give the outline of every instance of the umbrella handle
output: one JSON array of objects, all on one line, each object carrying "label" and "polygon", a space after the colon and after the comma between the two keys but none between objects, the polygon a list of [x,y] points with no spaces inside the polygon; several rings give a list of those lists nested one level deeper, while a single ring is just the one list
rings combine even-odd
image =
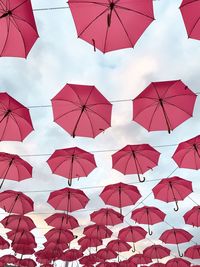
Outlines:
[{"label": "umbrella handle", "polygon": [[96,47],[95,40],[93,38],[92,40],[94,51],[95,53],[96,51]]},{"label": "umbrella handle", "polygon": [[179,202],[175,201],[176,207],[175,206],[174,210],[176,213],[179,209],[178,203]]},{"label": "umbrella handle", "polygon": [[71,186],[72,186],[72,179],[68,179],[68,185]]},{"label": "umbrella handle", "polygon": [[135,244],[133,242],[132,252],[135,252],[136,251]]},{"label": "umbrella handle", "polygon": [[180,257],[183,257],[183,253],[181,253],[177,242],[177,247],[178,253]]},{"label": "umbrella handle", "polygon": [[145,183],[145,178],[144,176],[142,180],[140,177],[141,176],[138,176],[139,180],[139,182],[143,183],[144,181]]},{"label": "umbrella handle", "polygon": [[148,225],[148,232],[150,236],[154,234],[153,233],[151,229],[150,228],[149,223]]}]

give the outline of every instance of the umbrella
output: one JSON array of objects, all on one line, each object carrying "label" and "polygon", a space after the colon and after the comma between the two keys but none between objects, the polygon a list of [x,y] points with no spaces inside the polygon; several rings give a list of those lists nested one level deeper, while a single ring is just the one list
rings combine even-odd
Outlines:
[{"label": "umbrella", "polygon": [[192,186],[192,182],[181,178],[176,176],[175,177],[167,178],[161,180],[152,190],[155,198],[163,201],[169,203],[167,202],[171,202],[175,201],[176,205],[176,208],[173,209],[176,211],[180,210],[179,209],[178,204],[178,200],[184,200],[189,194],[193,192]]},{"label": "umbrella", "polygon": [[118,239],[114,240],[112,240],[107,244],[107,248],[111,249],[117,252],[122,252],[129,251],[131,248],[131,246],[127,243],[124,241],[122,241]]},{"label": "umbrella", "polygon": [[151,258],[152,259],[161,259],[170,255],[170,250],[167,248],[160,245],[153,245],[144,249],[143,254]]},{"label": "umbrella", "polygon": [[196,169],[196,170],[200,169],[200,135],[195,137],[181,143],[178,146],[172,157],[173,159],[177,164],[179,168]]},{"label": "umbrella", "polygon": [[35,267],[37,265],[35,261],[31,259],[25,258],[20,260],[19,261],[19,266],[21,266],[28,267],[26,266],[31,267]]},{"label": "umbrella", "polygon": [[137,267],[137,265],[132,262],[131,262],[128,260],[123,260],[125,261],[120,261],[118,265],[120,267]]},{"label": "umbrella", "polygon": [[153,8],[153,2],[148,0],[136,1],[130,1],[114,0],[110,1],[106,0],[91,1],[93,0],[85,1],[68,0],[68,2],[75,24],[78,36],[80,38],[94,46],[94,51],[97,48],[104,53],[115,50],[133,47],[142,34],[154,19]]},{"label": "umbrella", "polygon": [[118,238],[124,241],[129,242],[133,242],[133,252],[135,252],[135,244],[138,241],[145,239],[147,233],[142,227],[138,226],[129,226],[125,228],[124,228],[119,231]]},{"label": "umbrella", "polygon": [[88,248],[92,247],[96,247],[96,248],[101,245],[102,245],[102,240],[97,238],[93,238],[86,236],[83,237],[78,240],[78,243],[81,247],[82,252],[83,251],[87,249]]},{"label": "umbrella", "polygon": [[199,21],[200,17],[199,8],[200,8],[199,1],[193,0],[183,0],[181,4],[180,9],[185,26],[187,32],[188,38],[190,38],[200,40],[200,25]]},{"label": "umbrella", "polygon": [[131,219],[136,221],[138,223],[143,224],[147,224],[148,226],[148,231],[149,235],[151,235],[153,234],[151,230],[150,229],[150,225],[153,225],[158,223],[164,221],[166,214],[162,212],[162,211],[155,207],[148,206],[144,206],[144,207],[133,210],[131,217]]},{"label": "umbrella", "polygon": [[193,237],[190,233],[185,230],[176,228],[172,228],[174,229],[170,229],[163,232],[159,239],[165,243],[168,244],[175,244],[177,245],[177,249],[180,257],[184,256],[180,253],[179,245],[177,244],[189,242]]},{"label": "umbrella", "polygon": [[192,259],[200,259],[200,245],[194,245],[194,246],[187,248],[184,254],[184,256]]},{"label": "umbrella", "polygon": [[97,257],[105,261],[106,260],[112,259],[117,257],[118,255],[114,250],[106,248],[102,249],[100,249],[97,253]]},{"label": "umbrella", "polygon": [[140,175],[158,165],[158,161],[160,156],[160,153],[148,144],[144,144],[140,145],[128,145],[123,148],[114,154],[112,156],[112,167],[117,170],[124,174],[137,174],[140,182],[144,182],[145,178],[144,177],[141,181]]},{"label": "umbrella", "polygon": [[0,185],[0,190],[2,187],[5,179],[17,181],[19,182],[25,179],[31,178],[32,176],[32,166],[27,162],[22,159],[17,155],[10,154],[2,152],[0,152],[0,178],[2,178],[3,179]]},{"label": "umbrella", "polygon": [[56,213],[52,215],[45,219],[46,223],[51,226],[55,227],[57,229],[63,229],[61,230],[69,229],[73,229],[79,227],[78,221],[77,221],[75,217],[68,215],[64,213]]},{"label": "umbrella", "polygon": [[90,214],[91,221],[99,225],[111,225],[113,226],[118,224],[123,223],[124,216],[121,214],[110,208],[103,208]]},{"label": "umbrella", "polygon": [[47,161],[48,164],[52,171],[52,173],[68,178],[68,183],[71,187],[73,177],[74,178],[78,178],[88,176],[91,171],[95,168],[96,168],[96,163],[94,157],[94,155],[79,148],[75,147],[74,147],[72,148],[71,148],[56,150]]},{"label": "umbrella", "polygon": [[191,265],[192,264],[188,261],[180,258],[172,258],[174,259],[170,259],[168,262],[167,260],[166,267],[190,267]]},{"label": "umbrella", "polygon": [[83,257],[83,253],[79,250],[75,249],[69,249],[71,250],[66,250],[68,251],[64,252],[61,258],[61,260],[66,261],[75,261],[82,257]]},{"label": "umbrella", "polygon": [[69,188],[65,188],[63,189],[62,189],[51,192],[47,201],[51,206],[57,210],[65,210],[68,212],[72,212],[81,209],[85,208],[89,200],[89,199],[82,190]]},{"label": "umbrella", "polygon": [[16,244],[12,246],[12,249],[17,253],[22,254],[22,256],[25,255],[30,255],[34,254],[35,250],[34,252],[34,248],[28,245],[20,244]]},{"label": "umbrella", "polygon": [[153,131],[168,130],[169,134],[173,130],[179,125],[192,116],[195,102],[197,96],[180,80],[173,80],[175,81],[153,82],[141,93],[133,100],[133,120],[140,124],[149,131]]},{"label": "umbrella", "polygon": [[70,246],[66,243],[63,243],[63,240],[59,240],[59,239],[55,242],[56,241],[51,241],[51,238],[50,240],[44,243],[43,244],[43,245],[46,250],[50,250],[59,249],[63,251],[64,250],[68,249],[69,247]]},{"label": "umbrella", "polygon": [[34,204],[31,198],[28,197],[28,196],[21,192],[11,190],[7,190],[5,191],[0,193],[0,208],[4,209],[7,212],[11,213],[24,214],[33,211],[33,206]]},{"label": "umbrella", "polygon": [[99,134],[111,126],[111,120],[112,104],[97,90],[95,86],[83,85],[67,84],[52,100],[53,113],[54,117],[54,121],[67,131],[72,137],[78,136],[91,137],[95,138]]},{"label": "umbrella", "polygon": [[0,8],[0,26],[1,30],[0,49],[0,56],[11,57],[19,57],[26,58],[30,50],[34,44],[38,37],[38,35],[32,9],[31,2],[30,0],[9,0],[7,1],[1,1]]},{"label": "umbrella", "polygon": [[57,229],[54,228],[50,230],[45,234],[45,237],[48,241],[60,243],[70,243],[74,238],[74,236],[71,231],[70,231],[66,229],[67,230]]},{"label": "umbrella", "polygon": [[101,239],[108,238],[112,236],[112,231],[106,227],[107,226],[94,224],[92,225],[86,226],[84,229],[83,234],[87,236],[87,237]]},{"label": "umbrella", "polygon": [[1,250],[6,249],[7,249],[11,246],[10,245],[4,238],[0,236],[0,248]]},{"label": "umbrella", "polygon": [[0,262],[7,264],[8,263],[12,264],[16,264],[18,259],[13,255],[5,255],[1,257],[0,258]]},{"label": "umbrella", "polygon": [[185,221],[185,223],[193,226],[200,227],[200,207],[198,206],[194,206],[192,209],[185,213],[183,217]]},{"label": "umbrella", "polygon": [[31,218],[28,217],[23,215],[8,215],[10,216],[6,216],[2,221],[1,219],[1,224],[6,228],[8,228],[17,232],[18,230],[24,231],[22,230],[29,231],[33,229],[37,227],[36,226]]},{"label": "umbrella", "polygon": [[129,261],[134,263],[138,265],[139,264],[147,264],[152,262],[152,259],[149,257],[139,253],[137,254],[136,254],[130,257],[129,260]]},{"label": "umbrella", "polygon": [[[33,127],[30,115],[28,108],[27,108],[6,93],[0,93],[0,141],[23,141],[28,134],[32,131],[33,131]],[[15,2],[16,0],[12,1]],[[0,21],[1,23],[1,18]]]},{"label": "umbrella", "polygon": [[79,260],[79,261],[81,264],[92,265],[99,261],[100,261],[96,254],[92,254],[85,256],[80,259]]},{"label": "umbrella", "polygon": [[32,247],[36,247],[37,245],[35,241],[35,237],[34,236],[31,232],[23,230],[21,231],[17,231],[17,232],[13,230],[10,231],[6,233],[9,239],[12,240],[12,245],[19,244],[23,244],[28,246],[28,245]]},{"label": "umbrella", "polygon": [[106,186],[104,188],[100,195],[101,199],[103,200],[105,204],[106,204],[121,208],[120,209],[120,214],[122,211],[121,212],[122,207],[133,205],[141,198],[141,195],[137,187],[132,185],[128,185],[123,183],[116,183],[118,184],[114,184]]},{"label": "umbrella", "polygon": [[54,248],[53,250],[51,249],[45,249],[35,252],[35,256],[37,257],[37,262],[39,257],[40,258],[40,262],[42,262],[44,264],[49,263],[53,260],[55,260],[59,258],[60,258],[63,253],[63,251],[59,248]]}]

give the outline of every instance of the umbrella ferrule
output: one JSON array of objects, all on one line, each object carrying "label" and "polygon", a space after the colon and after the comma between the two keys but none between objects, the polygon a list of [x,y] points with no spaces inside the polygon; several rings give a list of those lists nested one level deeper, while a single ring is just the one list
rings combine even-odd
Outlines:
[{"label": "umbrella ferrule", "polygon": [[0,16],[0,18],[5,18],[3,17],[11,16],[12,15],[12,11],[10,10],[7,11],[3,14]]}]

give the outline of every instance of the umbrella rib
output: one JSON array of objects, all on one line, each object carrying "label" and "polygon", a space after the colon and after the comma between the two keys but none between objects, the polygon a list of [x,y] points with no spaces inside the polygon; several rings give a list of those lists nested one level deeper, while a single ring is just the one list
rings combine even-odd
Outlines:
[{"label": "umbrella rib", "polygon": [[152,20],[154,20],[154,17],[152,17],[143,13],[133,9],[118,5],[115,5],[116,8],[124,10],[133,12],[142,16],[144,16]]},{"label": "umbrella rib", "polygon": [[11,115],[10,117],[14,120],[19,130],[21,140],[23,140],[21,129],[19,126],[15,117]]},{"label": "umbrella rib", "polygon": [[90,123],[93,136],[94,138],[95,135],[93,127],[92,122],[89,116],[87,111],[86,110],[85,114],[88,118],[89,122]]},{"label": "umbrella rib", "polygon": [[126,165],[124,170],[124,174],[126,174],[126,173],[128,166],[129,163],[132,158],[133,154],[132,156],[132,152],[131,151],[128,159],[127,158]]},{"label": "umbrella rib", "polygon": [[7,115],[6,120],[5,127],[4,128],[1,136],[0,141],[2,141],[6,131],[8,121],[8,117]]},{"label": "umbrella rib", "polygon": [[18,20],[22,21],[27,24],[33,29],[36,34],[37,34],[37,31],[33,25],[30,24],[32,23],[30,23],[22,18],[23,17],[20,17],[15,14],[13,14],[12,17]]},{"label": "umbrella rib", "polygon": [[192,115],[190,114],[183,109],[179,107],[174,104],[171,103],[164,100],[164,103],[168,105],[170,105],[177,108],[178,109],[190,116]]},{"label": "umbrella rib", "polygon": [[136,150],[136,153],[144,157],[145,158],[146,158],[150,161],[155,164],[157,164],[157,162],[155,162],[146,155],[140,152],[144,151],[145,150],[140,151],[142,150],[138,150],[137,152]]},{"label": "umbrella rib", "polygon": [[10,11],[14,11],[15,10],[27,2],[29,0],[25,0],[17,6],[16,6]]},{"label": "umbrella rib", "polygon": [[188,5],[198,1],[200,0],[191,0],[190,2],[183,4],[182,4],[180,8],[181,8]]},{"label": "umbrella rib", "polygon": [[81,164],[78,158],[77,157],[76,161],[79,165],[83,171],[85,175],[86,178],[88,176],[85,170]]},{"label": "umbrella rib", "polygon": [[65,116],[73,112],[81,110],[79,109],[81,108],[77,108],[66,112],[59,116],[54,119],[57,120],[63,117],[64,116]]},{"label": "umbrella rib", "polygon": [[[187,149],[186,153],[184,155],[181,160],[179,165],[177,164],[179,167],[181,166],[183,161],[188,154],[193,150],[192,146],[191,148]],[[195,152],[195,151],[194,150],[194,152]]]},{"label": "umbrella rib", "polygon": [[[105,54],[107,42],[109,29],[110,27],[107,26],[105,38],[104,45],[103,53],[104,52]],[[111,21],[111,17],[110,15],[110,19]],[[111,12],[110,14],[112,14]]]},{"label": "umbrella rib", "polygon": [[[7,41],[8,41],[8,37],[10,33],[10,18],[8,18],[10,17],[6,18],[7,29],[7,33],[5,41],[3,46],[1,50],[1,57],[6,47]],[[10,104],[10,99],[9,101],[9,106]]]},{"label": "umbrella rib", "polygon": [[[0,1],[1,6],[2,4],[2,8],[5,7],[3,8],[7,8],[3,1],[1,0]],[[3,11],[5,11],[4,9]]]},{"label": "umbrella rib", "polygon": [[154,117],[160,105],[159,104],[158,102],[154,110],[154,112],[153,112],[149,123],[148,130],[150,130]]}]

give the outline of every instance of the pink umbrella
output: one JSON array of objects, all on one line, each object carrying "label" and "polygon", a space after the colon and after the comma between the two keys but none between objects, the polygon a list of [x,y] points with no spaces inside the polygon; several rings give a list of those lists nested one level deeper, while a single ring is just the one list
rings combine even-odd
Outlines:
[{"label": "pink umbrella", "polygon": [[185,223],[193,226],[200,227],[200,207],[198,206],[194,206],[192,209],[185,213],[185,215],[183,217],[185,221]]},{"label": "pink umbrella", "polygon": [[[149,266],[151,267],[166,267],[166,265],[162,263],[154,263]],[[143,265],[143,267],[144,267],[144,266]]]},{"label": "pink umbrella", "polygon": [[11,246],[10,245],[4,238],[0,236],[0,248],[1,250],[6,249],[7,249]]},{"label": "pink umbrella", "polygon": [[180,80],[174,80],[176,81],[153,82],[141,93],[133,100],[133,120],[140,124],[149,131],[153,131],[168,130],[169,134],[173,130],[179,125],[192,116],[195,102],[197,96]]},{"label": "pink umbrella", "polygon": [[52,173],[68,178],[68,183],[71,187],[73,177],[74,178],[78,178],[88,176],[93,169],[96,168],[96,163],[94,157],[94,155],[79,148],[75,147],[71,148],[56,150],[47,161],[48,164],[52,171]]},{"label": "pink umbrella", "polygon": [[129,261],[134,263],[138,265],[139,264],[147,264],[152,262],[152,259],[149,257],[142,254],[138,254],[140,253],[136,254],[130,257],[129,260]]},{"label": "pink umbrella", "polygon": [[90,265],[95,264],[95,263],[100,261],[96,254],[91,254],[86,256],[85,256],[80,259],[79,260],[80,263],[83,264],[87,265],[88,264]]},{"label": "pink umbrella", "polygon": [[102,0],[94,2],[90,0],[88,1],[81,1],[69,0],[69,5],[75,24],[78,36],[80,38],[93,45],[96,51],[96,47],[104,53],[115,50],[126,48],[133,47],[142,34],[154,19],[153,9],[153,5],[152,1],[143,0],[138,2],[132,1],[112,0],[114,1]]},{"label": "pink umbrella", "polygon": [[67,131],[71,135],[74,137],[77,136],[91,137],[95,138],[99,134],[111,126],[111,120],[112,104],[97,90],[95,86],[67,84],[52,100],[53,113],[54,117],[54,121]]},{"label": "pink umbrella", "polygon": [[13,255],[5,255],[0,258],[0,262],[7,264],[16,264],[18,259]]},{"label": "pink umbrella", "polygon": [[38,35],[32,9],[31,2],[30,0],[10,0],[6,1],[1,1],[0,8],[0,26],[1,30],[0,49],[0,56],[13,57],[19,57],[26,58],[30,50],[37,39]]},{"label": "pink umbrella", "polygon": [[35,261],[31,259],[25,258],[20,260],[19,261],[19,266],[28,267],[26,266],[31,267],[35,267],[37,265]]},{"label": "pink umbrella", "polygon": [[187,248],[184,254],[184,256],[192,259],[200,259],[200,245],[194,245],[194,246]]},{"label": "pink umbrella", "polygon": [[29,245],[33,247],[33,248],[37,247],[37,245],[35,241],[35,237],[34,236],[31,232],[23,230],[21,231],[17,231],[13,230],[11,231],[10,231],[6,233],[9,239],[12,240],[12,245],[18,244]]},{"label": "pink umbrella", "polygon": [[128,145],[123,148],[114,154],[112,156],[112,167],[117,170],[124,174],[137,174],[140,182],[144,182],[145,178],[144,177],[141,181],[140,175],[158,165],[158,161],[160,156],[160,153],[148,144],[144,144],[140,145]]},{"label": "pink umbrella", "polygon": [[34,252],[34,248],[28,245],[22,244],[16,244],[12,246],[12,249],[17,253],[22,254],[22,256],[25,255],[30,255],[34,254],[35,250]]},{"label": "pink umbrella", "polygon": [[190,267],[191,265],[192,264],[188,261],[180,258],[175,258],[174,259],[170,259],[168,262],[167,260],[166,267]]},{"label": "pink umbrella", "polygon": [[143,254],[151,258],[152,259],[161,259],[170,255],[170,250],[167,248],[160,245],[153,245],[144,249]]},{"label": "pink umbrella", "polygon": [[114,250],[107,248],[103,248],[105,249],[100,249],[97,253],[97,257],[105,261],[106,260],[112,259],[117,257],[118,255]]},{"label": "pink umbrella", "polygon": [[112,231],[106,227],[107,226],[94,224],[92,225],[86,226],[84,229],[83,234],[87,236],[87,237],[101,239],[108,238],[112,236]]},{"label": "pink umbrella", "polygon": [[148,226],[148,231],[149,235],[151,235],[153,234],[151,230],[150,229],[150,225],[153,225],[158,223],[164,221],[166,214],[157,208],[155,207],[147,206],[143,206],[145,207],[134,209],[130,218],[138,223],[143,224],[147,224]]},{"label": "pink umbrella", "polygon": [[99,225],[111,225],[113,226],[118,224],[123,223],[124,216],[121,214],[112,209],[108,208],[103,208],[90,214],[91,221],[92,221]]},{"label": "pink umbrella", "polygon": [[66,251],[65,251],[62,256],[61,259],[61,260],[66,261],[75,261],[82,257],[83,257],[83,253],[79,250],[75,249],[70,249]]},{"label": "pink umbrella", "polygon": [[166,178],[161,180],[152,190],[155,198],[163,201],[169,203],[167,202],[171,202],[175,201],[176,205],[176,208],[173,209],[176,211],[180,210],[179,209],[178,204],[178,200],[184,200],[189,194],[193,192],[192,186],[192,182],[181,178],[176,176],[177,177]]},{"label": "pink umbrella", "polygon": [[50,240],[44,243],[43,244],[43,245],[46,250],[50,250],[59,249],[63,251],[64,250],[68,249],[69,247],[68,243],[65,242],[65,244],[62,239],[57,239],[57,241],[53,240],[52,242],[50,238]]},{"label": "pink umbrella", "polygon": [[87,249],[88,248],[92,247],[96,247],[96,248],[101,245],[102,245],[102,240],[97,238],[91,237],[93,238],[86,236],[83,237],[78,240],[78,244],[81,246],[81,250],[83,251]]},{"label": "pink umbrella", "polygon": [[57,229],[54,228],[50,230],[45,234],[45,237],[48,241],[60,243],[70,243],[74,238],[74,236],[72,232],[66,229],[67,230]]},{"label": "pink umbrella", "polygon": [[18,231],[19,230],[24,231],[22,230],[29,231],[33,229],[37,227],[36,226],[34,223],[32,219],[27,216],[21,215],[8,215],[10,216],[6,216],[2,221],[1,219],[1,223],[5,228],[9,228],[9,229]]},{"label": "pink umbrella", "polygon": [[52,215],[45,219],[46,223],[51,226],[55,227],[57,229],[63,229],[61,230],[69,229],[73,229],[79,227],[78,221],[77,221],[75,217],[68,215],[64,213],[56,213]]},{"label": "pink umbrella", "polygon": [[107,248],[111,249],[117,252],[122,252],[129,251],[131,248],[131,246],[127,243],[124,241],[122,241],[118,239],[114,240],[112,240],[107,244]]}]

